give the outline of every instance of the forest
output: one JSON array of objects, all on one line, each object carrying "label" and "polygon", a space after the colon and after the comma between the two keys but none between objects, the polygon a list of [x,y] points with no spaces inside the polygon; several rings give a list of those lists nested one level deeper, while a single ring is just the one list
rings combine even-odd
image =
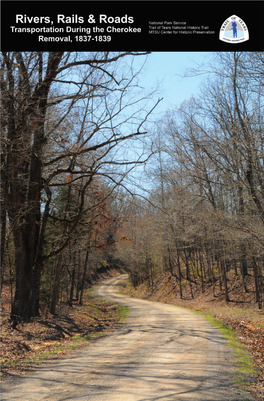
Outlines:
[{"label": "forest", "polygon": [[[162,271],[168,272],[175,282],[175,289],[183,299],[187,290],[195,299],[195,289],[198,285],[203,293],[208,286],[214,296],[220,287],[228,304],[232,287],[239,284],[241,302],[246,293],[253,290],[255,302],[260,310],[263,306],[264,234],[264,168],[263,99],[264,54],[257,52],[233,52],[213,54],[199,96],[187,100],[178,107],[168,110],[162,118],[154,119],[155,113],[162,100],[155,91],[148,93],[139,84],[139,78],[148,52],[101,52],[97,53],[55,52],[1,52],[1,289],[8,286],[11,302],[10,317],[14,325],[38,315],[42,307],[54,314],[59,301],[72,305],[73,299],[82,305],[83,291],[100,272],[112,269],[129,273],[134,288],[144,281],[151,287],[157,274]],[[191,75],[201,73],[199,69],[186,72]],[[142,68],[137,62],[142,58]]]}]

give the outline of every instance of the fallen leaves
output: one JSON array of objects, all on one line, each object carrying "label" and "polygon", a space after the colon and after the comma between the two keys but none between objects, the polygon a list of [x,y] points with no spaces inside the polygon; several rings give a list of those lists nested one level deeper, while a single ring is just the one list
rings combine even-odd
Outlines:
[{"label": "fallen leaves", "polygon": [[27,323],[20,322],[14,330],[9,321],[8,316],[10,311],[9,294],[7,287],[2,289],[2,316],[1,335],[0,339],[1,343],[1,365],[2,377],[8,377],[9,374],[16,375],[24,374],[28,369],[35,368],[47,358],[56,358],[66,356],[72,347],[80,346],[84,346],[88,344],[87,338],[91,334],[98,333],[99,331],[110,332],[116,327],[119,317],[112,305],[101,300],[91,298],[88,293],[84,295],[82,307],[76,303],[71,308],[66,304],[59,303],[56,316],[51,315],[46,311],[42,311],[41,316],[32,319]]}]

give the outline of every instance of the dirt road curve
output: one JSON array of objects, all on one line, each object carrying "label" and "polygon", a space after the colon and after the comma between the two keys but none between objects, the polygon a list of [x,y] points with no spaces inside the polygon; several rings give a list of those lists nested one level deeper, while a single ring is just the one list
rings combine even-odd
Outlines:
[{"label": "dirt road curve", "polygon": [[156,401],[196,401],[200,400],[221,401],[231,401],[253,400],[250,396],[237,391],[232,378],[233,369],[228,347],[218,331],[200,316],[173,306],[140,300],[119,295],[115,286],[121,278],[114,278],[106,281],[96,292],[96,296],[100,296],[127,306],[132,311],[122,328],[111,335],[103,338],[76,352],[70,358],[57,362],[52,361],[44,367],[21,378],[9,383],[9,390],[5,384],[1,401],[39,401],[43,400],[56,401]]}]

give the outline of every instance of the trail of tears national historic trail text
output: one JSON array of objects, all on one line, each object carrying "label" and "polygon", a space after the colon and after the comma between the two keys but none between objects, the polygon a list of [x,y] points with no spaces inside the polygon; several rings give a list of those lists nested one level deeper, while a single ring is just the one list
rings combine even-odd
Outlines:
[{"label": "trail of tears national historic trail text", "polygon": [[167,35],[188,34],[215,34],[215,31],[210,29],[209,25],[188,25],[186,21],[149,21],[149,34],[163,35]]}]

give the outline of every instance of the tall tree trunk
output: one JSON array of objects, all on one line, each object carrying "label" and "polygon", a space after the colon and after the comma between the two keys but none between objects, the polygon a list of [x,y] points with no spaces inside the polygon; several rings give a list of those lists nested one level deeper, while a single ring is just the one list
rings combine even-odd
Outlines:
[{"label": "tall tree trunk", "polygon": [[[241,268],[242,280],[244,291],[246,293],[248,292],[245,279],[248,274],[248,269],[246,257],[246,247],[243,241],[240,247],[241,252],[240,263]],[[238,210],[239,208],[239,214],[242,218],[243,219],[245,212],[244,200],[243,195],[243,189],[241,185],[239,185],[238,190],[239,205]]]},{"label": "tall tree trunk", "polygon": [[225,291],[225,301],[228,302],[230,301],[228,291],[227,279],[226,272],[226,267],[225,260],[221,260],[221,267],[223,278],[224,287]]},{"label": "tall tree trunk", "polygon": [[75,279],[76,257],[76,252],[77,251],[73,250],[73,265],[71,275],[71,287],[70,291],[69,306],[72,306],[73,302],[73,295],[74,291]]},{"label": "tall tree trunk", "polygon": [[203,263],[201,249],[198,252],[198,257],[200,264],[200,270],[202,289],[202,293],[204,293],[204,278],[203,267],[204,269]]},{"label": "tall tree trunk", "polygon": [[244,245],[241,245],[241,251],[240,264],[241,268],[242,280],[244,291],[246,294],[248,291],[246,284],[246,277],[248,274],[248,269],[246,257],[246,249]]},{"label": "tall tree trunk", "polygon": [[181,300],[183,298],[182,287],[182,275],[180,261],[179,252],[177,249],[177,262],[179,274],[179,284],[180,292],[180,296]]},{"label": "tall tree trunk", "polygon": [[72,308],[73,302],[73,296],[75,281],[75,265],[73,265],[73,267],[71,275],[71,287],[70,291],[69,306],[71,306]]},{"label": "tall tree trunk", "polygon": [[[33,316],[39,316],[39,287],[41,267],[38,263],[35,269],[32,269],[32,264],[33,266],[31,249],[28,249],[27,244],[24,237],[23,232],[17,233],[14,234],[16,253],[15,257],[16,273],[16,289],[11,311],[11,319],[16,322],[19,318],[26,319],[26,320]],[[21,243],[21,247],[17,245]]]},{"label": "tall tree trunk", "polygon": [[[0,250],[1,260],[1,268],[3,272],[3,266],[5,250],[6,238],[6,222],[7,218],[6,207],[6,200],[8,191],[8,187],[7,182],[5,171],[5,159],[3,154],[2,153],[1,159],[0,180],[2,184],[1,185],[1,204],[0,208],[1,212],[0,214],[1,222],[1,241],[0,246],[1,246]],[[2,279],[1,281],[1,290],[2,288]]]},{"label": "tall tree trunk", "polygon": [[261,288],[262,280],[262,276],[260,272],[259,271],[259,267],[256,261],[255,257],[252,257],[253,263],[253,267],[255,283],[256,302],[257,304],[258,302],[259,309],[262,309],[262,301],[261,297],[262,293]]},{"label": "tall tree trunk", "polygon": [[[46,141],[44,129],[48,94],[62,56],[64,52],[50,52],[46,70],[45,77],[41,83],[41,73],[39,77],[39,84],[32,91],[31,74],[21,52],[14,52],[15,58],[11,60],[8,53],[3,52],[7,77],[7,85],[10,95],[4,99],[4,104],[7,114],[7,168],[6,175],[8,179],[8,198],[7,207],[8,217],[12,228],[15,248],[16,282],[15,295],[11,312],[11,319],[21,318],[26,319],[39,314],[39,285],[42,266],[41,260],[44,235],[47,220],[48,208],[45,207],[44,219],[41,219],[41,192],[43,188],[42,167],[43,148]],[[13,63],[16,58],[19,69],[19,77],[15,84]],[[36,122],[32,126],[33,116]],[[45,205],[49,206],[50,199]],[[14,88],[17,84],[16,93]]]},{"label": "tall tree trunk", "polygon": [[81,252],[79,248],[78,253],[78,268],[77,272],[76,289],[76,300],[78,303],[79,299],[79,294],[81,286],[80,279],[80,274],[81,258]]},{"label": "tall tree trunk", "polygon": [[83,301],[83,296],[85,280],[87,270],[89,255],[90,251],[90,247],[88,247],[86,251],[85,261],[84,266],[83,275],[81,285],[81,290],[79,304],[82,305]]},{"label": "tall tree trunk", "polygon": [[190,291],[192,298],[193,300],[194,298],[193,291],[192,287],[190,271],[189,259],[188,255],[188,251],[184,251],[186,260],[186,278],[189,282]]},{"label": "tall tree trunk", "polygon": [[50,313],[55,314],[56,312],[56,307],[58,299],[59,293],[59,287],[60,277],[61,267],[62,261],[63,251],[61,251],[58,256],[58,260],[56,268],[55,279],[53,287],[51,304],[50,311]]}]

